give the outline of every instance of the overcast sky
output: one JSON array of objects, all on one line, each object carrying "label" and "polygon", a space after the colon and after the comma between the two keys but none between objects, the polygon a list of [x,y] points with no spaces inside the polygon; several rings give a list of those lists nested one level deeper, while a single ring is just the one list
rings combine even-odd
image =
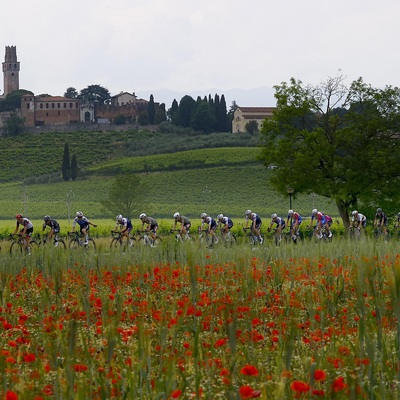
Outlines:
[{"label": "overcast sky", "polygon": [[168,109],[173,99],[181,100],[180,94],[203,95],[225,94],[228,107],[234,99],[241,106],[274,106],[273,86],[294,77],[308,84],[317,84],[341,72],[350,82],[360,77],[373,87],[400,86],[400,58],[398,54],[400,34],[400,0],[229,0],[39,0],[1,1],[0,44],[0,61],[4,61],[4,46],[16,44],[18,59],[21,63],[20,88],[31,90],[36,94],[63,95],[67,87],[75,87],[78,91],[92,84],[101,84],[113,95],[125,90],[148,100],[150,93],[154,93],[155,101],[165,103]]}]

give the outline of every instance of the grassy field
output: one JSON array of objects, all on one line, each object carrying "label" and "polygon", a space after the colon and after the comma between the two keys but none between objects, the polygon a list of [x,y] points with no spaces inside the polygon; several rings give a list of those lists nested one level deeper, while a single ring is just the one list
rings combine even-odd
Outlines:
[{"label": "grassy field", "polygon": [[[242,217],[245,210],[250,208],[264,217],[269,217],[271,213],[286,214],[289,208],[289,198],[278,194],[270,188],[267,181],[270,171],[258,164],[237,165],[207,168],[156,172],[140,175],[147,188],[144,194],[145,207],[135,213],[145,212],[159,218],[169,218],[176,211],[196,219],[202,212],[208,212],[214,215],[221,213],[235,217]],[[72,216],[77,210],[81,210],[91,218],[115,217],[102,208],[100,201],[106,198],[113,177],[91,176],[84,180],[46,184],[22,185],[18,183],[1,184],[0,219],[8,219],[20,212],[34,219],[39,219],[48,214],[60,219],[68,219],[68,215]],[[304,215],[310,215],[312,208],[317,207],[332,215],[337,215],[336,207],[324,198],[302,195],[293,199],[293,207]]]}]

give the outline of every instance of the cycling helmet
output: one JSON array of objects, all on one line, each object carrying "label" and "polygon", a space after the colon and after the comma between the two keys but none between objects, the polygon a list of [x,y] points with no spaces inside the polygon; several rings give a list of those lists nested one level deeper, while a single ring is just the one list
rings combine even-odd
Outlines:
[{"label": "cycling helmet", "polygon": [[51,219],[51,217],[47,215],[44,217],[44,221],[50,221]]},{"label": "cycling helmet", "polygon": [[200,217],[203,218],[207,217],[207,214],[205,213],[201,213]]},{"label": "cycling helmet", "polygon": [[245,215],[247,215],[251,214],[251,210],[246,210],[245,213]]},{"label": "cycling helmet", "polygon": [[179,212],[175,212],[177,213],[173,213],[175,214],[173,215],[175,219],[179,217],[180,217],[180,213]]},{"label": "cycling helmet", "polygon": [[382,212],[382,209],[381,208],[377,208],[376,212],[378,213]]},{"label": "cycling helmet", "polygon": [[288,213],[289,217],[290,216],[293,214],[293,210],[289,210]]},{"label": "cycling helmet", "polygon": [[359,213],[357,212],[359,211],[356,210],[352,211],[352,216],[356,216],[355,215]]},{"label": "cycling helmet", "polygon": [[83,216],[83,212],[79,211],[77,213],[76,211],[76,215],[78,218],[82,218]]},{"label": "cycling helmet", "polygon": [[219,214],[217,217],[218,220],[224,219],[222,218],[224,217],[223,214]]},{"label": "cycling helmet", "polygon": [[275,213],[274,212],[271,216],[272,220],[273,219],[277,218],[277,214]]},{"label": "cycling helmet", "polygon": [[400,216],[400,212],[396,215]]},{"label": "cycling helmet", "polygon": [[317,209],[313,209],[312,212],[313,215],[317,214],[318,210],[317,212]]},{"label": "cycling helmet", "polygon": [[140,219],[146,218],[146,214],[145,213],[141,213],[139,216],[139,220]]},{"label": "cycling helmet", "polygon": [[16,219],[22,218],[22,215],[21,214],[17,214],[16,217]]},{"label": "cycling helmet", "polygon": [[122,215],[117,215],[116,217],[116,221],[118,221],[122,220],[123,216],[122,218]]}]

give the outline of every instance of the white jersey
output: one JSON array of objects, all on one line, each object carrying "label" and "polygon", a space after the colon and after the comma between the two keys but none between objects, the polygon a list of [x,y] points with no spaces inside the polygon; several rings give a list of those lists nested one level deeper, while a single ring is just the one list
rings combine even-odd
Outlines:
[{"label": "white jersey", "polygon": [[357,216],[353,216],[352,219],[353,222],[365,222],[367,218],[363,214],[359,213],[358,212]]}]

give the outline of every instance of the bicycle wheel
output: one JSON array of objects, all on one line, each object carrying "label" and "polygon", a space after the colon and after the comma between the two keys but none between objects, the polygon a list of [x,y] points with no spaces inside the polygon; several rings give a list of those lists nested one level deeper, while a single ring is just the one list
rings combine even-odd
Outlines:
[{"label": "bicycle wheel", "polygon": [[56,243],[55,241],[54,247],[60,249],[65,250],[66,248],[66,244],[63,239],[58,239]]},{"label": "bicycle wheel", "polygon": [[111,241],[110,246],[110,250],[118,249],[121,248],[122,244],[122,240],[119,238],[113,238]]},{"label": "bicycle wheel", "polygon": [[38,250],[39,246],[39,243],[34,240],[33,239],[30,243],[30,251],[34,251],[34,252]]},{"label": "bicycle wheel", "polygon": [[228,247],[233,247],[237,245],[238,244],[237,241],[236,235],[234,233],[230,233],[225,242],[225,246]]},{"label": "bicycle wheel", "polygon": [[16,241],[15,241],[11,243],[10,250],[10,254],[14,255],[21,254],[23,250],[22,246]]},{"label": "bicycle wheel", "polygon": [[73,249],[74,250],[80,247],[80,244],[78,239],[71,239],[69,242],[69,246],[68,244],[69,249]]},{"label": "bicycle wheel", "polygon": [[86,250],[91,251],[95,251],[96,249],[96,245],[93,239],[91,238],[89,238],[86,244],[84,242],[83,246],[85,249]]}]

